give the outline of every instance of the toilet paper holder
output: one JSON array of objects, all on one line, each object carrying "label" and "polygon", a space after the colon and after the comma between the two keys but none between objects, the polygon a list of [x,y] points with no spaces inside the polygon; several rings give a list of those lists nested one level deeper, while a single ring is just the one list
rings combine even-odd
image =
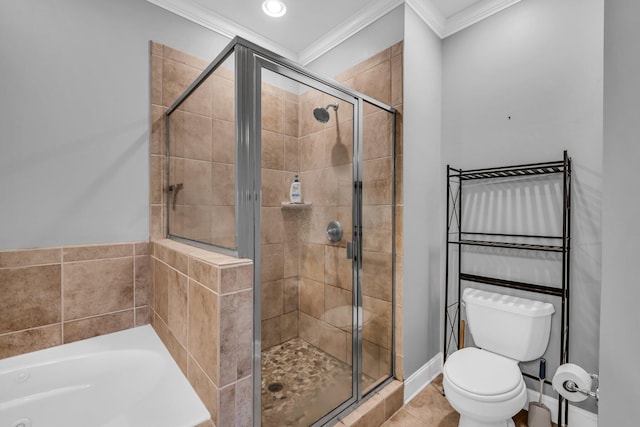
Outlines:
[{"label": "toilet paper holder", "polygon": [[573,393],[579,393],[588,397],[594,398],[597,406],[599,402],[599,376],[596,374],[588,373],[592,380],[596,381],[595,391],[585,389],[578,386],[574,381],[568,380],[563,383],[562,387],[566,390]]}]

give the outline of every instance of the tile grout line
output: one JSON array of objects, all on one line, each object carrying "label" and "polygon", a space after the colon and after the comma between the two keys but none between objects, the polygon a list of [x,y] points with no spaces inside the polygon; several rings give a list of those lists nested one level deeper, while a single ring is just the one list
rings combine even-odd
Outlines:
[{"label": "tile grout line", "polygon": [[[124,308],[124,309],[106,312],[88,316],[84,317],[77,318],[67,321],[67,323],[69,323],[87,320],[115,314],[125,313],[134,309],[130,308]],[[141,306],[144,307],[146,306]]]},{"label": "tile grout line", "polygon": [[23,333],[40,329],[48,328],[54,326],[59,326],[61,322],[56,322],[48,324],[42,325],[27,328],[13,331],[5,332],[4,332],[0,334],[0,338],[9,336],[10,335]]}]

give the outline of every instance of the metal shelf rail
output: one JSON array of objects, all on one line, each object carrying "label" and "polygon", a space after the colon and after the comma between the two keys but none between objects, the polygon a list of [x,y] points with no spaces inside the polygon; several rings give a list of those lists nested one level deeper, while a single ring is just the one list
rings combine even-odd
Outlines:
[{"label": "metal shelf rail", "polygon": [[[444,361],[449,354],[459,348],[460,316],[460,300],[462,281],[472,282],[554,296],[560,298],[561,310],[560,345],[559,363],[563,364],[569,362],[569,310],[571,227],[571,159],[565,150],[561,161],[468,170],[457,169],[447,165],[447,233],[445,281],[444,340]],[[465,182],[476,180],[487,180],[540,175],[559,174],[562,180],[562,235],[554,236],[519,234],[477,232],[463,229],[462,218],[462,206]],[[533,251],[561,253],[562,271],[562,279],[559,287],[547,286],[465,273],[461,271],[463,248],[470,246]],[[568,424],[568,401],[559,395],[558,410],[558,424],[564,426]],[[457,256],[450,256],[450,247],[457,247]],[[517,243],[507,241],[510,237],[521,241]],[[523,373],[527,377],[538,379],[531,375]],[[450,269],[455,271],[450,275]]]}]

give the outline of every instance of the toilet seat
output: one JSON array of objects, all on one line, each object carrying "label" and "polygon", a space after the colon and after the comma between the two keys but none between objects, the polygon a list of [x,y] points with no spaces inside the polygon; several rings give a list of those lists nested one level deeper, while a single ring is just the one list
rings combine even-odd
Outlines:
[{"label": "toilet seat", "polygon": [[443,373],[447,378],[450,385],[454,388],[456,392],[468,398],[476,401],[495,402],[512,399],[520,394],[525,386],[523,378],[516,361],[478,348],[468,347],[455,352],[448,358],[443,369]]}]

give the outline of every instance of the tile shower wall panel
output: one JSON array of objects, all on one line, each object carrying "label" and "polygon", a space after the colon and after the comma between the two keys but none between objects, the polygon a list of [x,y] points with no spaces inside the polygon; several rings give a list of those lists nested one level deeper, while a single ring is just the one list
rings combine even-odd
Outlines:
[{"label": "tile shower wall panel", "polygon": [[182,184],[182,188],[173,192],[166,192],[166,164],[164,155],[166,131],[163,114],[167,109],[201,73],[209,65],[206,61],[151,41],[151,193],[151,214],[150,232],[152,239],[166,237],[166,197],[171,197],[170,218],[170,234],[235,249],[235,116],[233,58],[229,59],[198,87],[180,107],[171,114],[170,131],[170,177],[172,185]]},{"label": "tile shower wall panel", "polygon": [[282,202],[289,202],[289,186],[298,170],[299,160],[299,131],[298,127],[299,95],[267,83],[262,83],[261,158],[262,190],[261,227],[262,263],[261,267],[262,349],[267,349],[297,337],[299,333],[298,308],[299,280],[300,222],[305,212],[282,209]]},{"label": "tile shower wall panel", "polygon": [[[351,315],[352,299],[351,261],[345,259],[345,242],[351,239],[352,191],[353,106],[315,90],[309,90],[300,95],[299,125],[300,129],[299,166],[304,198],[313,204],[300,218],[299,283],[300,337],[341,361],[351,365],[352,355],[352,319]],[[342,223],[345,233],[341,242],[329,243],[326,235],[327,224],[335,219]],[[318,122],[312,114],[314,108],[339,102],[338,111],[332,112],[330,121],[325,124]]]},{"label": "tile shower wall panel", "polygon": [[153,284],[152,289],[152,325],[208,409],[215,425],[234,426],[251,426],[252,397],[253,291],[253,268],[250,260],[235,258],[193,247],[170,240],[159,240],[152,243]]},{"label": "tile shower wall panel", "polygon": [[7,251],[0,251],[0,354],[0,358],[8,357],[149,323],[149,288],[150,280],[148,242]]},{"label": "tile shower wall panel", "polygon": [[[316,106],[336,102],[314,90],[300,95],[299,136],[299,165],[304,197],[313,202],[313,206],[302,220],[300,232],[303,239],[299,253],[300,278],[299,297],[300,305],[299,336],[346,363],[351,363],[350,312],[335,309],[351,306],[351,261],[344,257],[344,242],[351,239],[352,174],[351,169],[353,124],[351,112],[343,102],[336,113],[338,126],[331,121],[325,125],[318,123],[311,113]],[[393,213],[392,204],[393,181],[389,179],[393,170],[393,155],[391,141],[393,126],[390,115],[371,105],[364,105],[363,181],[363,307],[365,311],[363,345],[363,371],[373,379],[385,377],[390,372],[392,296],[391,280],[393,269],[392,248],[396,248],[396,311],[401,314],[402,294],[402,194],[399,190],[402,185],[402,44],[399,43],[337,76],[336,80],[398,108],[396,127],[396,178],[395,243],[392,238]],[[341,243],[330,245],[323,230],[329,221],[336,218],[343,224],[346,234]],[[396,377],[402,378],[402,349],[401,316],[396,317]]]}]

